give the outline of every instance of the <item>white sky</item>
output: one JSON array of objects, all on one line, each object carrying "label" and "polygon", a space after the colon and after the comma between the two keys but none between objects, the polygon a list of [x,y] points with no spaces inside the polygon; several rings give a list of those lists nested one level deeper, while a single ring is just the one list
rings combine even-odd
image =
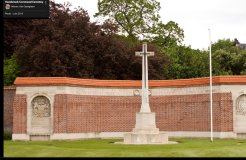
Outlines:
[{"label": "white sky", "polygon": [[[246,43],[246,0],[158,0],[161,5],[161,9],[159,13],[163,22],[166,23],[171,20],[179,24],[179,25],[184,31],[185,37],[183,43],[188,46],[190,45],[193,49],[205,49],[207,50],[209,42],[209,36],[208,29],[211,28],[211,36],[212,42],[216,42],[219,39],[226,39],[228,38],[232,40],[236,37],[240,43]],[[92,21],[96,20],[93,16],[97,11],[97,4],[98,0],[55,0],[56,3],[70,2],[72,5],[71,9],[80,6],[87,11]]]}]

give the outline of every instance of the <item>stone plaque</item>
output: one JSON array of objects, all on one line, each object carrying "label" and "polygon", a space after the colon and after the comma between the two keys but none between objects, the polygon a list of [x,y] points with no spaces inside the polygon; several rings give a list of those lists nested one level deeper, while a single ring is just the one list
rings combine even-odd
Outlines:
[{"label": "stone plaque", "polygon": [[47,98],[44,96],[38,96],[34,98],[32,102],[32,116],[35,117],[50,117],[50,103],[48,99],[49,98]]},{"label": "stone plaque", "polygon": [[238,99],[237,101],[236,112],[238,115],[242,115],[246,116],[246,95],[241,95]]},{"label": "stone plaque", "polygon": [[37,135],[49,134],[51,130],[51,107],[50,102],[48,98],[44,96],[37,96],[32,100],[31,104],[32,112],[31,110],[32,115],[31,122],[31,134],[39,134]]},{"label": "stone plaque", "polygon": [[139,90],[134,90],[133,92],[134,96],[139,96],[140,94]]}]

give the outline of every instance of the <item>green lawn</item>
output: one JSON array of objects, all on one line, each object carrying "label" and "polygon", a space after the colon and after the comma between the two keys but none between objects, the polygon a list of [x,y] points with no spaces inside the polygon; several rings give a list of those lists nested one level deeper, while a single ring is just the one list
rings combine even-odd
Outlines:
[{"label": "green lawn", "polygon": [[4,157],[246,157],[246,140],[234,139],[214,139],[214,142],[210,142],[209,138],[205,139],[197,138],[192,139],[184,138],[170,138],[170,141],[175,141],[179,142],[178,144],[158,145],[132,145],[114,144],[114,142],[123,141],[120,139],[90,139],[74,141],[55,141],[39,142],[31,141],[27,142],[15,141],[15,142],[8,140],[4,141]]}]

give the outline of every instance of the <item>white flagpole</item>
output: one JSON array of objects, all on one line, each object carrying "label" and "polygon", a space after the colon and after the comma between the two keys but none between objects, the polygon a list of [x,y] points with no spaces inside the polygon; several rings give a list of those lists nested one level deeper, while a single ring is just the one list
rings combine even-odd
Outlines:
[{"label": "white flagpole", "polygon": [[213,142],[213,105],[212,90],[212,65],[211,50],[211,31],[209,28],[209,56],[210,72],[210,124],[211,128],[210,126],[211,130],[211,142]]}]

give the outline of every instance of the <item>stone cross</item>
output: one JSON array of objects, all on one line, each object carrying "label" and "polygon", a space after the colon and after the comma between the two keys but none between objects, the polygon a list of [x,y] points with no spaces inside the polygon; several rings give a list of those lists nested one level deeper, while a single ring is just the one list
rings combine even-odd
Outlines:
[{"label": "stone cross", "polygon": [[138,56],[142,56],[142,102],[140,112],[151,112],[149,104],[148,86],[148,59],[147,61],[148,56],[154,56],[154,52],[148,52],[147,49],[147,44],[148,43],[144,42],[142,48],[142,52],[135,52],[135,55]]}]

